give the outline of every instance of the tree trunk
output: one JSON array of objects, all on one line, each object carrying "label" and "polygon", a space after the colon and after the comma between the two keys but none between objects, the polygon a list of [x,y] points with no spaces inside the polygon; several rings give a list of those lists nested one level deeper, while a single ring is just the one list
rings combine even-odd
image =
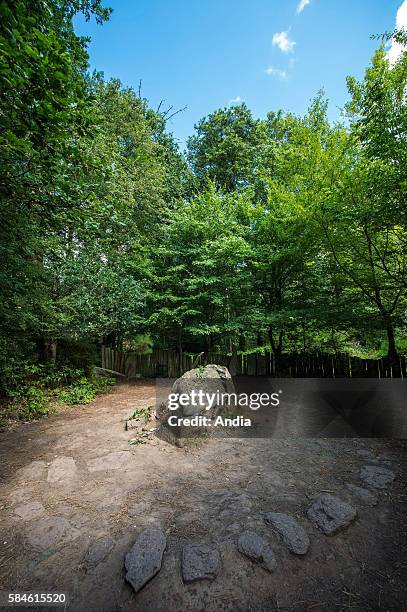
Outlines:
[{"label": "tree trunk", "polygon": [[182,371],[182,366],[183,350],[182,345],[181,336],[179,336],[178,341],[178,345],[179,363],[179,376],[182,376],[183,372]]},{"label": "tree trunk", "polygon": [[246,339],[244,335],[245,334],[240,334],[239,339],[238,347],[241,352],[244,352],[246,349]]},{"label": "tree trunk", "polygon": [[277,348],[277,352],[278,356],[280,356],[282,355],[283,337],[284,333],[285,332],[281,331],[279,333],[279,338]]},{"label": "tree trunk", "polygon": [[274,353],[275,344],[274,341],[273,330],[271,326],[269,326],[267,332],[268,330],[268,335],[271,348]]},{"label": "tree trunk", "polygon": [[392,363],[397,363],[399,358],[396,347],[395,340],[394,328],[392,323],[388,323],[386,328],[388,343],[388,352],[387,356],[391,364]]},{"label": "tree trunk", "polygon": [[51,339],[44,342],[44,350],[46,361],[50,363],[54,366],[56,362],[57,346],[57,340],[53,339]]},{"label": "tree trunk", "polygon": [[238,363],[238,359],[237,346],[233,344],[232,354],[229,360],[228,361],[228,367],[229,371],[232,376],[235,376],[237,372]]},{"label": "tree trunk", "polygon": [[273,329],[270,325],[268,329],[268,334],[270,343],[273,353],[277,359],[278,358],[280,357],[282,353],[283,331],[280,331],[279,334],[278,338],[278,342],[276,345],[274,338]]}]

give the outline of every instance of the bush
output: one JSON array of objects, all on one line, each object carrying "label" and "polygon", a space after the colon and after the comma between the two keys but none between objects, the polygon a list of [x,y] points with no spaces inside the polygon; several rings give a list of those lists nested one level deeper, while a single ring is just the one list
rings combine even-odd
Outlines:
[{"label": "bush", "polygon": [[46,364],[20,364],[20,368],[15,377],[15,383],[8,388],[8,399],[3,401],[0,407],[0,427],[4,427],[9,421],[16,420],[28,421],[49,415],[57,410],[59,404],[66,403],[71,405],[78,404],[86,404],[92,401],[98,393],[105,392],[116,380],[105,377],[86,377],[84,370],[76,368],[65,366],[58,369]]},{"label": "bush", "polygon": [[28,384],[17,392],[13,392],[13,397],[7,401],[3,402],[0,412],[0,427],[4,427],[9,421],[18,420],[27,421],[46,416],[55,411],[57,402],[50,391],[41,387],[38,383]]},{"label": "bush", "polygon": [[25,404],[25,418],[29,419],[33,415],[34,417],[39,416],[47,415],[50,411],[50,405],[49,398],[46,392],[42,389],[32,384],[26,391],[25,395],[23,399],[23,404]]},{"label": "bush", "polygon": [[60,392],[59,397],[61,401],[71,405],[78,404],[88,404],[95,398],[97,394],[106,391],[115,382],[113,378],[102,377],[98,378],[94,377],[90,379],[82,376],[72,385]]},{"label": "bush", "polygon": [[84,371],[86,375],[91,375],[93,368],[98,362],[98,354],[96,344],[92,342],[88,341],[79,342],[79,341],[60,340],[58,343],[57,354],[57,365],[58,369],[63,368],[71,368],[75,370],[80,370]]}]

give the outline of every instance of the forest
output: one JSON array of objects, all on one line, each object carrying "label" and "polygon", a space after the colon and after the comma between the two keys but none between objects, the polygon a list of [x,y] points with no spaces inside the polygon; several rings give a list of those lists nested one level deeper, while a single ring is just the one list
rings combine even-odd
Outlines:
[{"label": "forest", "polygon": [[[89,70],[88,39],[76,35],[72,21],[79,12],[103,25],[111,12],[96,0],[4,0],[0,2],[0,240],[1,258],[0,385],[6,413],[24,419],[48,413],[51,401],[61,398],[69,403],[84,403],[111,381],[92,377],[101,345],[147,353],[155,346],[192,354],[211,351],[231,354],[271,350],[277,357],[283,353],[320,351],[395,361],[407,351],[406,307],[407,303],[406,213],[407,161],[407,53],[391,66],[385,53],[386,34],[377,42],[378,48],[360,81],[351,76],[347,80],[349,98],[340,123],[330,123],[325,92],[317,92],[303,117],[272,108],[266,117],[256,118],[244,102],[215,110],[198,122],[183,153],[168,126],[173,109],[152,108],[141,92]],[[405,46],[405,31],[394,34]]]}]

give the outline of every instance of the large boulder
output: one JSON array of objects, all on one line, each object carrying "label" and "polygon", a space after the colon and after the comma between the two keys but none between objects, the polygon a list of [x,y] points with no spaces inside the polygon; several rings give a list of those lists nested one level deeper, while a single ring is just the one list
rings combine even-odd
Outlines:
[{"label": "large boulder", "polygon": [[174,442],[179,446],[183,446],[187,438],[196,438],[210,433],[218,416],[232,413],[236,402],[236,392],[231,375],[226,367],[214,364],[210,364],[203,367],[193,369],[186,372],[174,382],[168,397],[159,410],[159,418],[161,422],[161,433],[165,432],[165,437]]}]

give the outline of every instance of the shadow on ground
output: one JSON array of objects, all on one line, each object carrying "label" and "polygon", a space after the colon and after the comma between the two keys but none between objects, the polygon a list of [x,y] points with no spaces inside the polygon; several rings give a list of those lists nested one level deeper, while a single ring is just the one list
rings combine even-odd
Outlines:
[{"label": "shadow on ground", "polygon": [[[86,407],[78,407],[44,421],[25,425],[0,435],[0,454],[2,474],[0,588],[4,590],[67,592],[69,599],[68,610],[118,611],[123,610],[185,611],[194,610],[272,611],[339,610],[404,610],[407,599],[406,583],[406,441],[379,439],[212,439],[181,450],[155,437],[144,444],[131,446],[123,424],[133,409],[154,402],[154,383],[121,384]],[[138,534],[147,526],[161,526],[166,532],[168,541],[161,572],[136,595],[124,580],[123,560]],[[359,516],[348,529],[332,537],[325,536],[306,517],[306,511],[314,498],[325,491],[353,504]],[[181,546],[190,543],[216,543],[221,553],[222,566],[215,580],[184,585],[180,574]],[[262,516],[267,510],[292,514],[310,535],[311,547],[304,559],[291,554],[269,529]],[[277,559],[277,569],[272,575],[237,552],[236,537],[247,527],[268,538]],[[356,497],[346,485],[361,485],[359,470],[366,464],[389,466],[396,474],[395,483],[376,493],[369,503]]]}]

